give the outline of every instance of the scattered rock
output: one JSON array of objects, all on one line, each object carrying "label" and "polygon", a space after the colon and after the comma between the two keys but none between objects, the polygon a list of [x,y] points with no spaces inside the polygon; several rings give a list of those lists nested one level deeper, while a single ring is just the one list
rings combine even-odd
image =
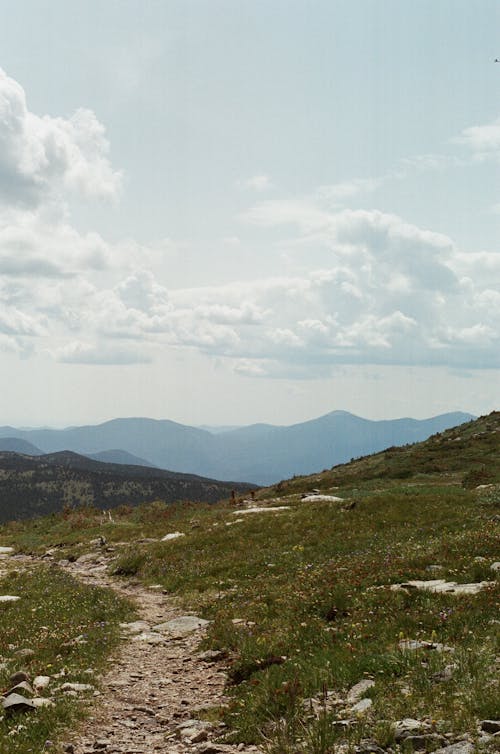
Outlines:
[{"label": "scattered rock", "polygon": [[182,616],[168,621],[155,627],[158,631],[164,631],[176,636],[183,636],[205,627],[210,622],[196,616],[189,616]]},{"label": "scattered rock", "polygon": [[20,600],[20,596],[6,595],[0,595],[0,603],[11,603]]},{"label": "scattered rock", "polygon": [[62,692],[73,691],[77,693],[81,693],[94,690],[94,686],[90,684],[65,682],[61,687]]},{"label": "scattered rock", "polygon": [[437,642],[425,641],[410,639],[400,640],[398,644],[399,648],[404,651],[416,651],[420,649],[431,650],[435,651],[439,653],[446,652],[453,652],[455,651],[453,647],[447,646]]},{"label": "scattered rock", "polygon": [[449,745],[439,749],[435,750],[433,754],[474,754],[476,748],[469,742],[465,741],[461,741],[454,744]]},{"label": "scattered rock", "polygon": [[347,695],[347,702],[354,702],[361,698],[365,693],[370,688],[374,687],[375,683],[372,679],[364,679],[359,682],[352,687],[349,691]]},{"label": "scattered rock", "polygon": [[50,684],[50,680],[51,680],[49,676],[37,676],[34,678],[33,685],[35,690],[40,690],[46,688]]},{"label": "scattered rock", "polygon": [[492,563],[490,567],[491,570],[495,572],[500,572],[500,561],[495,561],[497,562]]},{"label": "scattered rock", "polygon": [[495,733],[500,732],[500,720],[483,720],[480,724],[480,729],[486,732],[494,734]]},{"label": "scattered rock", "polygon": [[437,593],[449,593],[457,595],[468,594],[476,594],[488,587],[495,585],[495,582],[488,581],[484,581],[476,583],[459,584],[455,582],[448,582],[443,579],[436,579],[427,581],[419,580],[413,580],[398,584],[391,585],[391,590],[393,591],[417,589]]},{"label": "scattered rock", "polygon": [[351,712],[358,714],[363,714],[369,710],[373,703],[372,699],[368,698],[363,698],[351,707]]},{"label": "scattered rock", "polygon": [[33,704],[35,708],[50,707],[54,707],[55,703],[50,699],[48,698],[36,697],[32,699]]},{"label": "scattered rock", "polygon": [[20,711],[28,711],[35,708],[33,701],[17,693],[12,693],[3,698],[1,704],[6,713],[10,713]]},{"label": "scattered rock", "polygon": [[14,552],[14,548],[13,547],[5,546],[0,546],[0,555],[9,555],[13,553]]},{"label": "scattered rock", "polygon": [[374,741],[371,739],[362,739],[356,749],[357,754],[384,754],[384,750]]},{"label": "scattered rock", "polygon": [[24,681],[29,682],[30,679],[27,673],[23,671],[18,671],[11,675],[9,679],[9,685],[14,686]]},{"label": "scattered rock", "polygon": [[233,511],[231,515],[238,515],[268,512],[277,512],[285,510],[290,510],[290,506],[277,506],[273,507],[254,507]]},{"label": "scattered rock", "polygon": [[163,542],[177,539],[178,538],[183,537],[186,535],[183,533],[178,531],[167,534],[160,540]]},{"label": "scattered rock", "polygon": [[431,727],[428,724],[416,719],[410,718],[406,718],[396,722],[395,726],[394,735],[397,742],[403,741],[410,736],[415,736],[426,731]]},{"label": "scattered rock", "polygon": [[456,666],[454,665],[447,665],[442,670],[437,672],[432,675],[432,680],[436,682],[445,682],[451,680],[453,676]]},{"label": "scattered rock", "polygon": [[120,628],[121,628],[131,633],[140,633],[144,631],[150,631],[150,626],[148,622],[139,620],[140,621],[136,621],[128,623],[120,623]]},{"label": "scattered rock", "polygon": [[31,686],[27,681],[22,681],[9,689],[8,694],[13,693],[34,695],[34,690]]},{"label": "scattered rock", "polygon": [[139,642],[145,642],[149,644],[160,644],[164,642],[166,638],[159,633],[152,631],[146,631],[139,634],[134,635],[132,640]]},{"label": "scattered rock", "polygon": [[311,494],[306,496],[302,498],[302,502],[343,502],[345,498],[341,498],[336,496],[320,494]]}]

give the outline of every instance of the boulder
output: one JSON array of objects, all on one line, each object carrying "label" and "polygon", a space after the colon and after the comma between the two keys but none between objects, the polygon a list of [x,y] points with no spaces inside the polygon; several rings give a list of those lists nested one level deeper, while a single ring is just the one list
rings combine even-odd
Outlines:
[{"label": "boulder", "polygon": [[363,679],[352,687],[349,691],[347,695],[347,702],[355,702],[363,696],[367,690],[373,687],[376,683],[371,679]]}]

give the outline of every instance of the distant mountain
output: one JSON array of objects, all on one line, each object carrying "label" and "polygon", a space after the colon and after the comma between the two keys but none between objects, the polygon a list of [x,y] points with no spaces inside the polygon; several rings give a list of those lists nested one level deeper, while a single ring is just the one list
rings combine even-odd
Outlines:
[{"label": "distant mountain", "polygon": [[44,452],[31,443],[20,438],[14,437],[0,437],[0,451],[13,452],[34,456],[42,455]]},{"label": "distant mountain", "polygon": [[229,482],[222,482],[197,476],[141,466],[103,463],[69,451],[60,451],[54,453],[33,457],[12,452],[0,452],[0,522],[57,512],[65,507],[92,505],[102,509],[108,509],[123,505],[133,505],[160,500],[166,502],[186,501],[199,502],[213,502],[230,497],[233,489],[240,494],[248,493],[252,489],[252,485]]},{"label": "distant mountain", "polygon": [[135,465],[153,468],[157,468],[153,463],[120,449],[112,449],[86,455],[88,457],[99,462],[127,465]]},{"label": "distant mountain", "polygon": [[62,430],[15,430],[11,427],[0,427],[0,436],[16,437],[29,441],[46,452],[70,450],[89,456],[114,448],[119,448],[158,467],[224,480],[239,479],[261,485],[269,484],[294,475],[313,473],[347,461],[352,458],[376,452],[393,445],[397,446],[424,440],[433,434],[474,419],[471,415],[460,412],[450,413],[424,420],[406,418],[394,420],[374,421],[361,418],[344,411],[335,411],[322,417],[290,426],[280,426],[257,424],[215,434],[203,429],[183,425],[167,420],[155,420],[144,418],[116,419],[94,426],[74,427]]}]

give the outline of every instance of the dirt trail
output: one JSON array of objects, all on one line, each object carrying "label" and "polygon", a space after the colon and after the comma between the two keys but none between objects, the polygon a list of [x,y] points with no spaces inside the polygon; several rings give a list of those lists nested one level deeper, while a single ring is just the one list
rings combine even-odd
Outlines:
[{"label": "dirt trail", "polygon": [[[138,607],[139,619],[149,625],[140,633],[123,632],[129,638],[123,642],[117,655],[110,660],[110,669],[101,680],[101,695],[96,698],[95,708],[76,736],[67,736],[75,754],[88,754],[100,751],[110,754],[150,754],[154,752],[183,754],[190,752],[213,754],[217,752],[258,754],[258,748],[220,744],[215,740],[223,734],[223,728],[209,727],[198,719],[198,710],[224,703],[224,688],[226,674],[222,665],[200,659],[198,646],[203,635],[203,628],[182,636],[163,635],[163,640],[154,637],[154,626],[179,617],[182,613],[169,596],[138,584],[123,582],[107,574],[108,560],[102,553],[95,553],[83,557],[76,562],[62,566],[81,581],[109,588],[131,599]],[[151,639],[141,638],[152,631]]]}]

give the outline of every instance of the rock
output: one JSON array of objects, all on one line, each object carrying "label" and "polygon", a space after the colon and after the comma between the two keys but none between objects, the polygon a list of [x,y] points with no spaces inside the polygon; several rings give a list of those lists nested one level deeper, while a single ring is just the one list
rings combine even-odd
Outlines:
[{"label": "rock", "polygon": [[79,565],[96,562],[102,559],[101,553],[97,552],[88,553],[84,554],[77,558],[76,564]]},{"label": "rock", "polygon": [[9,689],[8,694],[12,693],[25,694],[34,695],[34,690],[31,686],[27,681],[22,681]]},{"label": "rock", "polygon": [[9,685],[14,686],[24,681],[29,682],[29,678],[28,674],[23,671],[18,671],[11,675],[9,679]]},{"label": "rock", "polygon": [[398,742],[405,740],[409,736],[413,736],[429,730],[430,726],[422,721],[411,718],[406,718],[396,722],[394,732],[395,740]]},{"label": "rock", "polygon": [[61,687],[61,690],[64,692],[72,691],[78,693],[80,693],[94,690],[94,686],[90,684],[65,682]]},{"label": "rock", "polygon": [[320,494],[311,494],[313,495],[308,495],[302,498],[302,502],[343,502],[345,498],[341,498],[336,496]]},{"label": "rock", "polygon": [[9,555],[13,553],[14,552],[14,548],[13,547],[5,546],[0,546],[0,555]]},{"label": "rock", "polygon": [[149,644],[160,644],[165,642],[165,638],[162,634],[152,631],[146,631],[139,634],[133,636],[132,641],[141,642],[145,642]]},{"label": "rock", "polygon": [[368,698],[363,698],[351,707],[351,712],[358,714],[363,714],[368,711],[368,709],[373,705],[372,699]]},{"label": "rock", "polygon": [[0,595],[0,603],[11,603],[16,602],[21,599],[20,598],[19,596],[7,595]]},{"label": "rock", "polygon": [[120,628],[121,628],[132,633],[140,633],[144,631],[150,631],[150,624],[145,621],[138,620],[140,621],[136,621],[128,623],[120,623]]},{"label": "rock", "polygon": [[432,680],[436,682],[445,682],[451,680],[453,676],[456,666],[454,665],[448,665],[442,670],[437,672],[432,675]]},{"label": "rock", "polygon": [[495,561],[497,562],[492,563],[490,567],[491,570],[495,572],[500,572],[500,561]]},{"label": "rock", "polygon": [[18,649],[15,653],[16,656],[22,658],[29,658],[34,656],[35,655],[35,651],[31,649],[27,648],[20,648],[22,649]]},{"label": "rock", "polygon": [[226,658],[228,653],[227,650],[208,650],[198,654],[197,657],[198,661],[214,663]]},{"label": "rock", "polygon": [[469,742],[465,741],[461,741],[438,749],[433,752],[433,754],[474,754],[476,748]]},{"label": "rock", "polygon": [[33,704],[36,708],[49,707],[54,707],[55,705],[53,701],[51,699],[39,697],[36,697],[32,699]]},{"label": "rock", "polygon": [[33,685],[36,690],[38,690],[46,688],[50,684],[50,680],[51,680],[49,676],[36,676],[33,682]]},{"label": "rock", "polygon": [[184,533],[178,531],[167,534],[160,540],[163,542],[177,539],[185,536],[185,533]]},{"label": "rock", "polygon": [[476,594],[488,587],[495,585],[495,582],[485,581],[475,583],[459,584],[455,582],[448,582],[443,579],[435,579],[433,580],[411,580],[403,583],[391,585],[391,590],[394,591],[415,589],[437,593],[449,593],[457,595],[470,594]]},{"label": "rock", "polygon": [[167,632],[175,636],[183,636],[205,627],[210,622],[196,616],[189,616],[181,616],[161,624],[155,627],[157,631]]},{"label": "rock", "polygon": [[486,732],[494,734],[495,733],[500,732],[500,720],[483,720],[480,724],[480,729]]},{"label": "rock", "polygon": [[35,706],[32,700],[16,693],[12,693],[3,698],[1,704],[6,713],[10,713],[20,711],[28,711],[35,708]]},{"label": "rock", "polygon": [[455,652],[454,648],[435,642],[409,639],[399,641],[398,646],[402,651],[416,651],[420,649],[433,650],[439,653],[446,652]]},{"label": "rock", "polygon": [[371,739],[362,739],[356,749],[357,754],[384,754],[384,750],[374,741]]},{"label": "rock", "polygon": [[359,682],[352,687],[349,691],[347,695],[347,702],[354,702],[361,698],[365,693],[369,689],[373,687],[376,683],[371,679],[364,679]]},{"label": "rock", "polygon": [[273,507],[254,507],[232,511],[232,515],[239,515],[268,512],[277,512],[285,510],[290,510],[290,506],[277,506]]}]

